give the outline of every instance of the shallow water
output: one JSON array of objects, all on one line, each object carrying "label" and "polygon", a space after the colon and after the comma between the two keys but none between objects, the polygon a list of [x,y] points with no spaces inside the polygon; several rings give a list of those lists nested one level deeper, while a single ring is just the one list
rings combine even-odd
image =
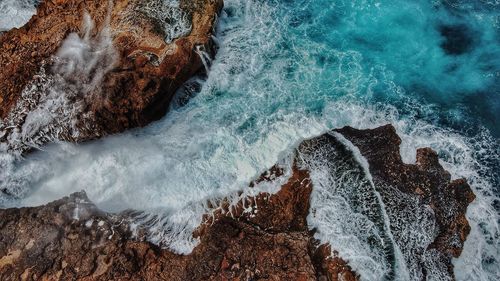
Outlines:
[{"label": "shallow water", "polygon": [[[492,1],[424,1],[226,0],[217,35],[220,49],[201,88],[188,102],[174,104],[166,117],[150,126],[82,145],[51,144],[19,162],[9,153],[0,154],[0,188],[7,188],[14,198],[0,198],[1,206],[40,205],[75,191],[86,190],[90,198],[105,210],[117,211],[132,208],[159,216],[158,222],[151,226],[151,240],[182,253],[189,252],[196,243],[189,234],[200,223],[208,199],[232,196],[246,187],[249,181],[279,161],[289,164],[289,154],[300,141],[346,125],[361,128],[369,128],[388,123],[393,123],[403,140],[401,151],[405,162],[415,162],[415,148],[429,146],[439,152],[444,166],[456,177],[467,177],[479,198],[467,210],[472,230],[461,257],[455,261],[457,280],[496,280],[500,277],[499,250],[499,188],[500,52],[500,3]],[[311,227],[318,227],[319,238],[336,246],[338,251],[353,257],[367,257],[373,250],[362,244],[354,248],[348,243],[337,243],[338,226],[346,223],[326,215],[323,220],[310,219]],[[387,265],[376,259],[373,267],[347,258],[364,280],[380,280]],[[321,190],[331,184],[315,169],[313,200],[320,206],[328,205],[341,210],[340,202],[321,196]],[[409,267],[402,264],[396,268],[400,280],[415,278]],[[355,224],[348,233],[361,235]],[[380,216],[365,218],[380,224]],[[445,280],[437,270],[433,278]],[[262,187],[274,191],[278,185]]]}]

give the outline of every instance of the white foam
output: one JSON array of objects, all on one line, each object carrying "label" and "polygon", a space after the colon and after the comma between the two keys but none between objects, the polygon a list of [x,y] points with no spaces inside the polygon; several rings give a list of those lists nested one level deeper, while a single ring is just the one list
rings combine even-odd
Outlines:
[{"label": "white foam", "polygon": [[317,230],[315,237],[324,243],[329,243],[335,251],[339,253],[341,257],[349,262],[350,266],[361,276],[362,280],[381,280],[395,273],[389,257],[383,252],[394,252],[394,244],[383,222],[383,207],[369,178],[365,177],[359,167],[352,163],[350,158],[346,159],[337,151],[333,148],[325,147],[314,147],[299,154],[304,166],[309,170],[314,188],[311,197],[311,210],[308,219],[308,225]]},{"label": "white foam", "polygon": [[18,28],[22,26],[29,21],[29,20],[36,12],[36,6],[40,0],[2,0],[0,3],[0,32],[12,29],[13,28]]},{"label": "white foam", "polygon": [[500,275],[500,266],[498,258],[500,251],[500,229],[498,223],[499,214],[493,207],[493,201],[498,199],[498,187],[494,187],[498,176],[492,167],[485,166],[498,164],[500,154],[498,150],[498,141],[492,138],[485,128],[474,137],[468,138],[452,131],[417,121],[399,120],[396,124],[397,130],[402,139],[401,152],[405,161],[414,163],[416,147],[431,147],[440,154],[440,162],[451,174],[454,179],[465,177],[468,181],[476,195],[476,200],[468,207],[467,218],[471,227],[471,231],[465,243],[463,252],[459,258],[454,260],[454,269],[457,280],[497,280]]},{"label": "white foam", "polygon": [[[86,124],[82,120],[91,119],[90,114],[83,111],[85,103],[96,103],[103,98],[98,88],[105,74],[112,69],[117,59],[117,54],[112,44],[112,39],[109,29],[110,9],[104,26],[96,38],[90,36],[95,27],[89,14],[85,14],[82,26],[83,34],[71,33],[62,43],[53,59],[54,63],[48,70],[44,65],[40,71],[22,92],[20,98],[5,120],[0,120],[0,131],[6,138],[1,145],[6,150],[14,153],[34,147],[38,147],[44,143],[59,140],[70,140],[77,137],[82,129],[87,131]],[[77,128],[76,121],[81,122]],[[109,5],[111,10],[112,4],[110,0]]]},{"label": "white foam", "polygon": [[[498,152],[495,148],[495,142],[485,130],[475,138],[468,138],[450,130],[441,128],[422,121],[400,116],[394,108],[374,106],[360,106],[350,103],[339,104],[331,103],[331,116],[336,116],[336,120],[327,120],[336,126],[351,125],[360,128],[372,128],[388,123],[394,124],[398,133],[402,137],[401,153],[405,162],[414,163],[416,150],[421,147],[431,147],[439,153],[443,166],[451,173],[453,178],[466,177],[478,198],[469,207],[467,214],[472,230],[465,244],[463,254],[454,261],[456,280],[495,280],[499,275],[497,258],[499,249],[498,238],[500,233],[497,221],[498,215],[491,204],[498,196],[494,194],[494,174],[489,174],[485,165],[498,160]],[[339,229],[338,224],[349,224],[349,217],[354,211],[343,212],[350,207],[338,201],[326,200],[324,196],[332,186],[337,185],[328,180],[331,176],[321,167],[315,167],[312,176],[316,187],[312,208],[324,208],[328,215],[316,215],[316,219],[310,221],[311,226],[318,228],[320,241],[332,243],[336,249],[365,280],[379,280],[374,269],[352,260],[352,256],[359,257],[367,257],[363,254],[355,255],[352,251],[362,253],[364,246],[357,250],[356,243],[350,241],[346,243],[339,242]],[[393,202],[394,206],[385,206],[388,213],[398,205],[405,204],[407,213],[400,210],[390,216],[404,218],[407,225],[395,225],[392,221],[390,226],[399,228],[403,227],[405,231],[397,234],[398,244],[405,255],[413,250],[425,249],[433,239],[435,230],[432,221],[432,210],[415,208],[419,205],[418,200],[401,194],[393,194],[390,198],[400,198],[402,201]],[[433,253],[424,251],[424,265],[431,274],[431,280],[450,280],[447,271]],[[418,278],[418,272],[411,263],[406,265],[410,278]],[[365,233],[358,229],[351,231],[365,237]],[[332,221],[332,216],[346,218],[345,220]],[[391,192],[397,192],[397,190],[386,187]],[[359,236],[347,236],[359,240]],[[348,117],[347,121],[337,117]],[[348,119],[354,115],[356,119]],[[489,156],[490,160],[484,158]],[[491,264],[487,264],[488,259]]]},{"label": "white foam", "polygon": [[178,0],[147,0],[137,6],[137,11],[144,13],[149,17],[155,20],[165,33],[165,42],[170,43],[176,39],[190,33],[192,27],[191,22],[187,14],[180,8]]}]

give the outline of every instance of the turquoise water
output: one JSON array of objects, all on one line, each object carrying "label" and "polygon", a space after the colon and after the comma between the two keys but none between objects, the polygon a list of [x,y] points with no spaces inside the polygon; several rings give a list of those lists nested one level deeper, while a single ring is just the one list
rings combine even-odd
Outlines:
[{"label": "turquoise water", "polygon": [[[307,85],[298,89],[314,94],[306,94],[310,110],[320,110],[326,100],[352,94],[354,99],[372,102],[376,101],[393,104],[404,112],[418,110],[414,107],[409,108],[404,104],[410,101],[433,106],[432,121],[460,128],[469,122],[487,126],[494,135],[499,135],[500,99],[500,29],[498,4],[490,4],[473,1],[469,3],[450,3],[435,1],[271,1],[269,5],[277,8],[274,17],[278,22],[279,31],[281,36],[274,56],[291,64],[285,69],[290,81]],[[306,72],[316,77],[302,77]],[[311,83],[315,84],[314,88],[308,87]]]},{"label": "turquoise water", "polygon": [[[219,51],[206,76],[191,81],[200,85],[187,101],[183,90],[167,116],[150,126],[82,145],[59,143],[50,145],[20,161],[8,153],[0,154],[0,187],[7,188],[14,198],[0,198],[4,206],[37,205],[83,189],[99,206],[108,210],[138,209],[162,217],[153,227],[151,239],[181,253],[189,252],[196,243],[190,235],[208,209],[205,200],[233,195],[245,188],[249,181],[279,161],[290,164],[288,155],[299,142],[344,125],[366,128],[393,123],[403,140],[401,154],[406,162],[415,162],[415,148],[430,146],[439,152],[443,165],[456,177],[467,177],[478,197],[467,213],[472,230],[461,257],[454,261],[458,280],[497,280],[500,275],[499,254],[499,185],[500,39],[500,4],[493,1],[426,1],[226,0],[217,35]],[[358,258],[366,258],[377,250],[353,242],[362,241],[362,231],[354,226],[346,233],[336,234],[336,224],[310,218],[311,227],[316,227],[322,240],[335,245],[364,280],[380,280],[385,275],[386,261],[373,258],[369,267]],[[341,209],[337,204],[314,193],[317,205]],[[416,277],[401,264],[396,275],[402,280]],[[329,182],[315,170],[313,184],[328,187]],[[435,280],[447,280],[439,270],[432,275]],[[354,239],[340,244],[337,235]],[[279,184],[261,188],[275,190]]]}]

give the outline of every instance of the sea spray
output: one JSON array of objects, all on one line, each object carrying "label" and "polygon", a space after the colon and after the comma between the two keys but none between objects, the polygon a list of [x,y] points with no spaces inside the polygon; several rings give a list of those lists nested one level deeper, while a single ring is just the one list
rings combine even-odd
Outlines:
[{"label": "sea spray", "polygon": [[40,0],[2,0],[0,3],[0,36],[1,32],[9,30],[13,28],[18,28],[22,26],[29,21],[29,20],[36,12],[36,7],[40,2]]},{"label": "sea spray", "polygon": [[310,171],[313,187],[313,192],[311,196],[311,211],[307,221],[311,228],[318,229],[315,237],[324,243],[329,243],[342,258],[347,260],[354,270],[366,280],[390,280],[401,274],[397,272],[393,264],[395,257],[395,245],[386,223],[384,207],[369,177],[348,150],[337,140],[332,140],[333,136],[327,134],[320,137],[307,141],[300,146],[299,151],[300,167]]},{"label": "sea spray", "polygon": [[[104,25],[96,37],[90,36],[95,27],[89,14],[85,13],[82,25],[83,34],[72,33],[68,35],[53,58],[51,65],[44,65],[39,72],[23,91],[19,100],[6,118],[0,122],[0,130],[3,134],[2,149],[12,153],[21,152],[32,147],[38,147],[43,143],[63,139],[70,140],[77,137],[81,130],[92,130],[92,117],[82,109],[85,105],[103,100],[98,89],[105,74],[111,70],[117,59],[117,53],[113,47],[110,31],[108,27],[112,8],[112,1],[108,2],[108,13]],[[89,119],[82,122],[78,128],[75,122]],[[87,122],[89,127],[83,128]]]},{"label": "sea spray", "polygon": [[152,19],[157,27],[165,33],[165,41],[170,44],[177,38],[187,35],[191,30],[191,20],[188,14],[184,10],[180,8],[180,2],[177,0],[146,0],[138,3],[140,4],[135,9],[136,11],[145,15],[148,19]]}]

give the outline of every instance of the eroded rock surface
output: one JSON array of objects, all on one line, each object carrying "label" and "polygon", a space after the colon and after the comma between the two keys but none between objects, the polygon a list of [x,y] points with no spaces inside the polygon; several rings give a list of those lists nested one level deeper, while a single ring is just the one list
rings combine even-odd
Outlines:
[{"label": "eroded rock surface", "polygon": [[46,0],[38,6],[37,14],[22,28],[10,30],[0,36],[0,133],[0,140],[4,149],[22,151],[56,139],[77,142],[98,138],[104,135],[121,132],[128,128],[143,126],[164,115],[175,92],[181,85],[198,72],[203,70],[204,62],[214,55],[215,49],[212,38],[218,14],[222,8],[222,0],[180,0],[176,6],[173,1],[127,0]]},{"label": "eroded rock surface", "polygon": [[[370,165],[370,171],[377,184],[394,186],[405,192],[417,194],[423,198],[425,203],[432,207],[436,214],[437,222],[441,228],[441,232],[436,241],[436,246],[448,244],[455,235],[463,243],[470,230],[469,226],[465,217],[466,208],[476,197],[464,178],[451,181],[451,175],[440,165],[437,153],[429,148],[417,149],[416,164],[404,164],[399,152],[401,141],[393,127],[389,125],[372,130],[358,130],[348,127],[337,130],[359,148],[363,156],[367,158]],[[461,252],[461,244],[443,251],[455,257],[459,256]]]},{"label": "eroded rock surface", "polygon": [[[403,252],[408,265],[414,264],[413,269],[410,265],[410,270],[420,271],[418,275],[425,280],[431,274],[440,267],[446,267],[449,278],[454,278],[452,259],[460,256],[465,241],[470,231],[470,227],[465,215],[469,205],[476,197],[464,178],[451,181],[451,176],[439,163],[438,154],[430,148],[417,149],[416,164],[407,164],[403,163],[400,153],[401,140],[393,126],[388,125],[371,130],[359,130],[349,127],[336,130],[355,145],[367,160],[374,184],[379,192],[386,207],[391,223],[392,233],[397,243]],[[429,220],[432,224],[432,235],[428,245],[422,248],[416,247],[405,233],[405,226],[412,224],[414,219],[423,219],[419,217],[412,217],[410,213],[414,213],[427,208],[432,209],[432,216]],[[415,231],[423,233],[427,230],[417,224]]]},{"label": "eroded rock surface", "polygon": [[[358,160],[350,149],[334,135],[326,134],[317,138],[305,141],[298,149],[290,177],[276,194],[262,193],[231,206],[225,199],[215,212],[205,217],[204,222],[194,234],[201,241],[190,255],[178,255],[144,241],[141,229],[132,236],[128,214],[110,214],[99,211],[86,197],[84,193],[78,193],[42,207],[0,210],[0,280],[356,280],[360,278],[335,250],[314,238],[315,231],[308,226],[308,217],[312,208],[310,198],[314,188],[310,172],[306,170],[308,153],[318,152],[329,157],[327,148],[331,148],[344,159],[356,164]],[[409,226],[412,222],[397,212],[404,214],[405,202],[394,197],[394,189],[418,198],[415,208],[429,206],[435,211],[436,233],[425,248],[401,249],[405,255],[408,249],[412,258],[409,262],[419,279],[426,280],[426,255],[432,252],[440,265],[446,266],[452,278],[451,258],[459,255],[469,230],[465,214],[467,206],[475,197],[464,179],[450,182],[450,175],[439,165],[436,153],[429,149],[419,150],[417,165],[404,164],[399,155],[399,138],[391,125],[373,130],[359,130],[344,128],[338,131],[355,145],[368,162],[374,184],[386,206],[395,245],[404,245],[410,237],[398,227]],[[285,175],[282,168],[275,166],[250,185],[249,189],[264,181],[272,181]]]},{"label": "eroded rock surface", "polygon": [[338,257],[332,258],[330,249],[326,246],[319,247],[319,242],[314,239],[305,222],[308,211],[308,196],[312,189],[306,171],[295,170],[293,176],[277,195],[261,194],[255,199],[262,205],[257,216],[242,213],[231,216],[221,216],[204,229],[200,243],[189,256],[178,255],[147,242],[140,241],[129,231],[127,215],[113,215],[100,212],[86,197],[84,193],[78,193],[42,207],[0,210],[0,279],[5,280],[355,280],[355,276],[347,264]]}]

